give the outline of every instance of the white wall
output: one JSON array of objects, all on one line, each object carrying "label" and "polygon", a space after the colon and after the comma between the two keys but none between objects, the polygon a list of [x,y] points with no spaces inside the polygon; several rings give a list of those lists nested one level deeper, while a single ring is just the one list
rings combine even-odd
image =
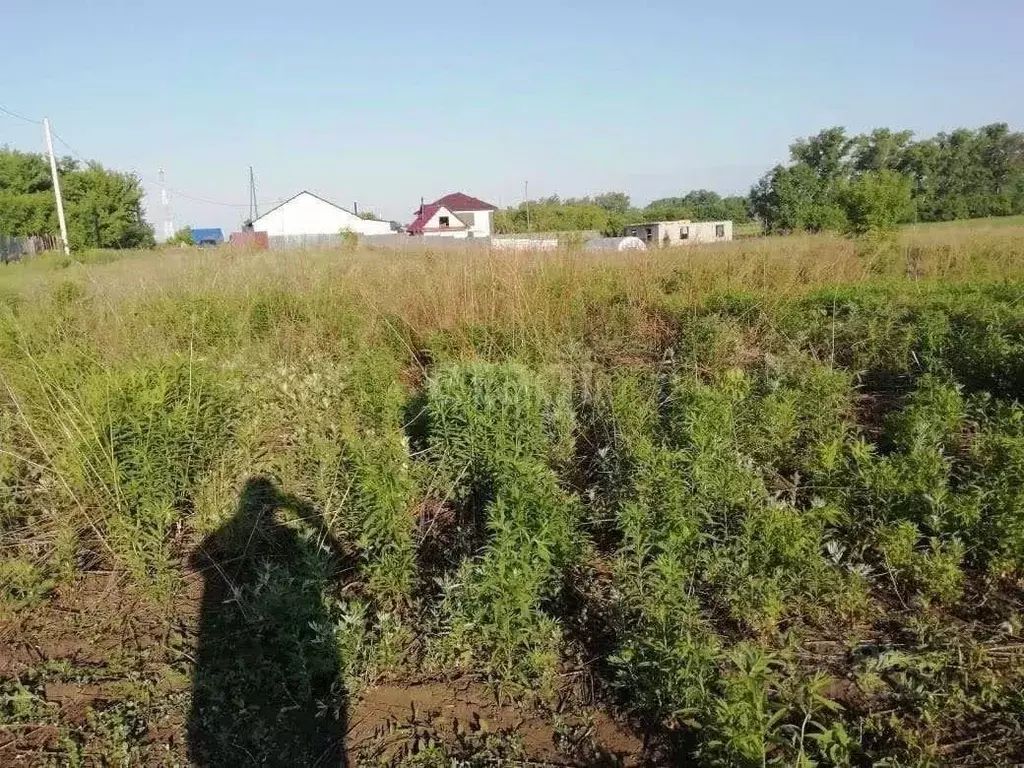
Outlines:
[{"label": "white wall", "polygon": [[[691,222],[690,227],[690,241],[697,243],[707,243],[731,241],[733,236],[733,225],[732,221],[720,221],[716,222]],[[724,235],[721,237],[716,236],[716,227],[721,225],[724,229]]]},{"label": "white wall", "polygon": [[474,237],[489,237],[492,233],[492,217],[493,211],[474,211],[474,225],[471,229],[473,233]]},{"label": "white wall", "polygon": [[469,229],[461,229],[463,230],[423,232],[423,237],[438,237],[454,239],[466,239],[469,235]]},{"label": "white wall", "polygon": [[385,222],[364,220],[313,195],[304,192],[254,221],[253,225],[254,231],[265,232],[272,237],[279,236],[338,234],[342,230],[346,229],[360,234],[373,235],[391,233],[390,223]]},{"label": "white wall", "polygon": [[[434,214],[424,225],[427,231],[423,232],[423,236],[432,237],[468,238],[470,230],[466,229],[463,224],[453,212],[442,206]],[[441,227],[440,219],[443,217],[449,217],[449,226],[455,228],[451,230],[433,231],[428,230],[435,230]]]},{"label": "white wall", "polygon": [[490,243],[491,248],[495,250],[506,251],[553,251],[558,249],[559,243],[557,238],[502,237],[492,237]]},{"label": "white wall", "polygon": [[468,228],[474,238],[479,237],[490,237],[492,233],[492,211],[453,211],[461,220],[466,221],[472,218],[473,224]]}]

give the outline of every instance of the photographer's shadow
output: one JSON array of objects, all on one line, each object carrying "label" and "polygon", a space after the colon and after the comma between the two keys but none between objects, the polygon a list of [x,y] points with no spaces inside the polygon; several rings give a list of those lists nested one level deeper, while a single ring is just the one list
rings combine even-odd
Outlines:
[{"label": "photographer's shadow", "polygon": [[[307,503],[281,492],[270,479],[250,478],[242,492],[236,514],[227,524],[206,538],[193,555],[193,566],[202,570],[205,580],[193,681],[193,699],[188,731],[190,761],[197,766],[275,765],[332,767],[345,765],[346,698],[332,623],[324,600],[342,552],[318,512]],[[291,512],[290,523],[281,518]]]}]

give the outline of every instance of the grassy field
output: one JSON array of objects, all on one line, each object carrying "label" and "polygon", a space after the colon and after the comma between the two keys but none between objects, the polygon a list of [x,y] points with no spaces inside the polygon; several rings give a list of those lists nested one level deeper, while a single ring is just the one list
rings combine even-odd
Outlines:
[{"label": "grassy field", "polygon": [[938,229],[961,230],[996,229],[1002,228],[1015,229],[1024,226],[1024,216],[1006,216],[938,222],[934,222],[911,225],[910,229]]},{"label": "grassy field", "polygon": [[83,265],[53,255],[0,270],[0,765],[452,765],[680,765],[996,765],[1024,761],[1024,299],[1024,222],[995,227],[921,227],[874,245],[829,236],[769,238],[650,254],[461,254],[374,251],[269,253],[209,251],[87,255]]}]

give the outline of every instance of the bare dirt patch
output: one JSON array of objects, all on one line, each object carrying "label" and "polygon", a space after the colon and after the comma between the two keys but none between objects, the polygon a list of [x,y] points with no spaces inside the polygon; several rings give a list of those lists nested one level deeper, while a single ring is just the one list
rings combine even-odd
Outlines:
[{"label": "bare dirt patch", "polygon": [[[80,759],[102,761],[119,748],[110,743],[111,733],[129,733],[128,751],[143,765],[188,765],[188,734],[192,679],[203,580],[189,571],[178,596],[170,605],[160,605],[127,589],[122,573],[87,571],[37,605],[0,617],[0,684],[24,697],[29,711],[0,725],[0,765],[62,764],[73,753]],[[497,699],[493,690],[478,680],[464,678],[453,680],[399,680],[365,689],[347,703],[345,747],[351,765],[392,765],[432,744],[454,757],[487,753],[520,764],[563,766],[633,766],[645,764],[643,739],[597,704],[584,708],[565,705],[560,715]]]},{"label": "bare dirt patch", "polygon": [[530,761],[555,765],[579,765],[597,758],[600,764],[629,766],[639,765],[644,742],[603,710],[584,710],[554,718],[500,703],[490,689],[479,683],[463,680],[383,685],[368,689],[350,707],[347,748],[354,761],[374,759],[396,760],[430,742],[467,745],[483,740],[488,734],[498,734],[514,738]]}]

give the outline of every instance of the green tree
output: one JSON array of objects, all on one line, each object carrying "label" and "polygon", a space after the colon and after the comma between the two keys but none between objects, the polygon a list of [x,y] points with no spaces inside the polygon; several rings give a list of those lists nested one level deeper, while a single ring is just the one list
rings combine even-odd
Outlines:
[{"label": "green tree", "polygon": [[[911,132],[880,128],[850,139],[842,128],[828,128],[814,136],[797,140],[791,147],[791,164],[774,168],[753,187],[749,203],[770,231],[833,229],[864,226],[862,221],[849,221],[847,215],[852,211],[861,216],[862,191],[870,196],[879,191],[870,187],[881,183],[893,195],[887,199],[901,207],[893,213],[899,220],[931,221],[1024,213],[1024,134],[1011,131],[1006,123],[996,123],[973,130],[963,128],[915,142]],[[913,213],[906,214],[901,188],[890,175],[858,182],[865,173],[885,172],[902,174],[909,182]]]},{"label": "green tree", "polygon": [[905,155],[913,137],[913,132],[908,130],[894,132],[887,128],[878,128],[867,134],[855,137],[852,144],[852,159],[853,169],[858,172],[888,170],[901,170]]},{"label": "green tree", "polygon": [[629,195],[623,192],[608,192],[594,197],[593,203],[599,207],[611,213],[622,215],[627,214],[631,208],[631,200]]},{"label": "green tree", "polygon": [[167,240],[165,244],[171,246],[189,246],[194,245],[194,240],[192,236],[192,232],[191,227],[183,227],[176,232],[172,237]]},{"label": "green tree", "polygon": [[[139,179],[132,174],[107,170],[97,163],[90,163],[83,167],[71,158],[62,158],[58,163],[70,243],[72,248],[94,247],[123,248],[151,247],[154,243],[152,228],[145,221],[142,214],[143,191]],[[59,229],[48,161],[40,154],[24,153],[8,149],[0,149],[0,234],[20,236],[56,233]]]},{"label": "green tree", "polygon": [[797,164],[803,163],[812,169],[818,178],[826,182],[835,182],[845,176],[849,160],[848,154],[856,141],[847,137],[844,127],[834,127],[826,129],[811,137],[799,139],[790,146],[790,153],[792,161]]},{"label": "green tree", "polygon": [[152,247],[155,243],[152,228],[142,217],[142,201],[144,194],[139,179],[133,174],[107,170],[97,163],[90,163],[86,168],[67,175],[63,182],[69,242],[72,248],[94,247],[105,248],[139,248]]},{"label": "green tree", "polygon": [[838,201],[838,192],[834,183],[826,182],[807,164],[799,163],[788,167],[777,166],[760,180],[751,191],[751,205],[755,213],[763,222],[767,231],[777,233],[803,230],[816,231],[842,228],[845,224],[845,214]]},{"label": "green tree", "polygon": [[681,197],[662,198],[653,201],[642,211],[643,221],[657,221],[687,219],[704,221],[729,220],[740,222],[747,222],[753,217],[748,198],[739,196],[723,197],[711,190],[694,190]]},{"label": "green tree", "polygon": [[[500,234],[528,232],[563,232],[593,230],[608,234],[619,233],[631,217],[629,213],[611,210],[596,203],[594,198],[571,198],[564,201],[557,196],[527,202],[497,212],[494,221],[495,231]],[[621,193],[609,193],[616,196]]]},{"label": "green tree", "polygon": [[847,221],[846,230],[851,234],[859,236],[892,232],[899,224],[913,217],[912,182],[909,177],[892,170],[866,171],[844,187],[841,197]]}]

